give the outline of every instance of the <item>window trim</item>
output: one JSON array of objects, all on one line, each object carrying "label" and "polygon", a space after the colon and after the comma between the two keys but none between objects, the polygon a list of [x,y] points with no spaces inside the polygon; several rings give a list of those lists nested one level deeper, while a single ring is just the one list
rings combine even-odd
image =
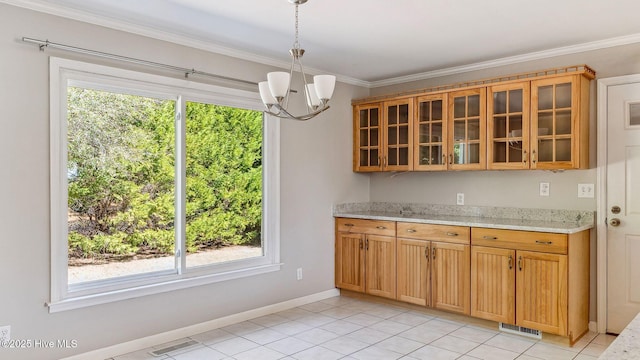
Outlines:
[{"label": "window trim", "polygon": [[[280,175],[280,123],[264,113],[263,148],[263,240],[263,256],[191,268],[179,267],[169,270],[78,284],[68,286],[67,191],[66,164],[67,154],[66,136],[67,132],[67,121],[66,88],[69,80],[78,83],[99,83],[102,88],[129,86],[137,93],[175,100],[177,105],[183,104],[180,114],[185,114],[184,104],[188,101],[197,101],[260,111],[264,110],[258,93],[134,71],[55,57],[50,57],[50,136],[51,284],[51,297],[47,305],[51,313],[122,300],[267,273],[280,270]],[[185,198],[181,197],[181,204],[176,204],[176,229],[184,234],[184,221],[178,209],[184,209]],[[177,166],[184,162],[176,161],[176,188],[185,184],[185,172]],[[181,118],[176,127],[176,148],[184,139],[184,123]],[[181,260],[185,263],[186,257],[181,255]]]}]

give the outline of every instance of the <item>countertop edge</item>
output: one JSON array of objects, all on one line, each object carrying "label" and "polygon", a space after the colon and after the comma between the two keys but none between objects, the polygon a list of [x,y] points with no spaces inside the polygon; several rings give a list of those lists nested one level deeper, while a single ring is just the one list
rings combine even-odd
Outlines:
[{"label": "countertop edge", "polygon": [[532,224],[532,221],[524,220],[492,218],[479,217],[474,219],[473,217],[462,217],[454,215],[439,215],[435,216],[425,215],[374,214],[345,212],[343,213],[337,212],[332,215],[336,217],[390,221],[409,222],[440,225],[466,226],[473,227],[512,230],[532,231],[552,233],[571,234],[594,228],[595,224],[591,223],[582,223],[546,222],[546,224],[552,224],[555,226],[544,226]]}]

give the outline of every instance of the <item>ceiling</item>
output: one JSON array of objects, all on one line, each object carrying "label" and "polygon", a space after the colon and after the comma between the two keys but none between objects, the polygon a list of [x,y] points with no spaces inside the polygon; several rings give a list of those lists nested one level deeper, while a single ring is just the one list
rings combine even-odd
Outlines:
[{"label": "ceiling", "polygon": [[[326,72],[338,75],[342,81],[374,86],[456,72],[624,44],[640,42],[640,0],[413,0],[310,0],[299,8],[301,46],[306,50],[304,64],[314,72]],[[294,40],[294,6],[285,0],[1,0],[7,3],[189,45],[271,65],[284,66],[289,63],[288,52]],[[65,39],[49,39],[60,43]]]}]

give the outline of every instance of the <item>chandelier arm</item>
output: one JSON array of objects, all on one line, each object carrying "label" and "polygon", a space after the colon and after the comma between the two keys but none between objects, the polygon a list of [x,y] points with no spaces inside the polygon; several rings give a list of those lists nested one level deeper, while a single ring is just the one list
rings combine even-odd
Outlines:
[{"label": "chandelier arm", "polygon": [[305,97],[305,101],[307,108],[307,112],[309,113],[314,111],[315,110],[312,106],[311,96],[309,93],[308,84],[306,74],[304,71],[302,61],[300,57],[297,58],[298,62],[302,76],[304,85],[303,92]]},{"label": "chandelier arm", "polygon": [[320,108],[313,112],[308,114],[299,116],[295,116],[291,114],[285,109],[278,105],[274,105],[281,111],[277,114],[270,113],[280,118],[296,120],[301,121],[306,121],[311,119],[322,112],[323,112],[330,108],[329,106],[324,107]]}]

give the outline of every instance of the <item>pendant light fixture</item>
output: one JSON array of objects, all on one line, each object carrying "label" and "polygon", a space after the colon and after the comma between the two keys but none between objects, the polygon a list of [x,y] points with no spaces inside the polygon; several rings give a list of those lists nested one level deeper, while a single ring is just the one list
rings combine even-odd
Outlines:
[{"label": "pendant light fixture", "polygon": [[[289,50],[292,60],[289,72],[271,72],[267,74],[267,81],[259,82],[259,90],[261,98],[266,107],[268,114],[282,118],[304,121],[309,120],[329,108],[328,103],[333,93],[335,86],[336,77],[332,75],[317,75],[313,77],[313,83],[308,83],[307,78],[302,65],[301,59],[304,54],[305,50],[300,47],[298,25],[298,6],[305,3],[309,0],[287,0],[291,3],[295,5],[295,40],[292,49]],[[304,86],[303,91],[307,106],[307,113],[303,115],[297,116],[292,115],[287,109],[290,95],[292,91],[291,86],[294,69],[298,67]]]}]

